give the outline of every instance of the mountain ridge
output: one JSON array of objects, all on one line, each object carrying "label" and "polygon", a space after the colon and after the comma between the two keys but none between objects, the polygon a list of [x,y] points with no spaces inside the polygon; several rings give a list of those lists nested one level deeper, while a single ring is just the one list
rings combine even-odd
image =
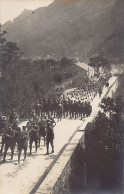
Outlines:
[{"label": "mountain ridge", "polygon": [[62,56],[69,57],[75,56],[85,58],[91,55],[103,44],[105,40],[109,37],[118,29],[123,25],[124,17],[124,12],[123,14],[124,7],[124,3],[120,0],[108,0],[106,4],[106,0],[79,0],[78,3],[64,3],[64,0],[56,0],[47,7],[42,7],[37,9],[33,11],[25,11],[15,18],[12,23],[6,24],[4,25],[4,29],[8,32],[7,36],[7,40],[17,42],[22,51],[24,51],[24,55],[28,57],[42,57],[48,55],[56,55],[57,58]]}]

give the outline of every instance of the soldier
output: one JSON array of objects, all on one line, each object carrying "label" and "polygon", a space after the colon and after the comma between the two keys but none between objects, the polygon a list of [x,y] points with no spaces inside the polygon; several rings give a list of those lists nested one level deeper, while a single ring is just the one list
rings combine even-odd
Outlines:
[{"label": "soldier", "polygon": [[40,140],[42,136],[44,139],[44,147],[45,145],[46,130],[47,124],[46,116],[42,116],[41,121],[39,123],[39,147],[40,145]]},{"label": "soldier", "polygon": [[10,125],[11,123],[12,125],[13,121],[14,123],[17,118],[16,112],[14,111],[13,111],[9,118]]},{"label": "soldier", "polygon": [[11,150],[11,161],[13,159],[15,144],[16,144],[15,139],[15,131],[10,127],[9,126],[7,132],[6,130],[5,139],[5,149],[3,161],[4,163],[5,161],[6,156],[9,146]]},{"label": "soldier", "polygon": [[49,155],[49,144],[51,144],[52,151],[50,152],[53,153],[54,153],[54,147],[53,143],[54,137],[53,126],[52,126],[50,121],[47,122],[47,127],[46,140],[47,151],[46,155]]},{"label": "soldier", "polygon": [[39,116],[40,116],[41,112],[41,103],[40,105],[38,100],[37,103],[35,106],[35,114]]},{"label": "soldier", "polygon": [[31,129],[29,134],[30,140],[30,151],[29,155],[33,154],[31,153],[32,151],[32,145],[34,141],[35,143],[35,150],[37,153],[37,146],[39,135],[39,128],[36,124],[34,121],[34,124]]},{"label": "soldier", "polygon": [[23,131],[20,131],[20,133],[18,139],[18,163],[20,163],[20,160],[22,149],[24,150],[24,161],[26,158],[27,153],[28,139],[28,132],[26,130],[26,126],[23,126]]},{"label": "soldier", "polygon": [[47,121],[50,121],[53,128],[56,124],[56,123],[54,119],[53,118],[49,112]]},{"label": "soldier", "polygon": [[1,145],[2,143],[0,153],[4,152],[3,151],[3,148],[5,143],[5,139],[7,131],[7,127],[5,127],[2,135],[2,140]]},{"label": "soldier", "polygon": [[26,126],[28,131],[30,131],[31,127],[32,127],[33,121],[32,122],[30,118],[29,121],[28,121]]},{"label": "soldier", "polygon": [[99,88],[99,99],[101,96],[102,92],[102,88],[100,86]]},{"label": "soldier", "polygon": [[21,128],[20,127],[16,127],[18,128],[15,130],[15,141],[17,144],[18,146],[19,137],[21,132]]},{"label": "soldier", "polygon": [[57,113],[58,123],[60,119],[61,122],[62,118],[62,104],[59,104],[57,107]]}]

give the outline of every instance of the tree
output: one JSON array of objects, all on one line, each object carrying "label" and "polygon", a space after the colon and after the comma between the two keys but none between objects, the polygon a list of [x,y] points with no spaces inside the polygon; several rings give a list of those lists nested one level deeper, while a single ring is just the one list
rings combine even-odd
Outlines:
[{"label": "tree", "polygon": [[[123,103],[121,103],[121,97],[117,97],[115,100],[111,98],[107,98],[103,99],[102,103],[102,107],[105,112],[99,112],[97,117],[96,117],[94,122],[86,134],[87,134],[86,139],[86,157],[88,173],[88,177],[89,185],[93,184],[92,181],[95,177],[95,181],[100,185],[102,191],[108,189],[120,188],[120,180],[121,178],[119,173],[122,171],[122,158],[121,160],[122,155],[123,141],[122,131],[123,127],[122,122],[122,109]],[[106,113],[108,113],[112,116],[108,117]]]},{"label": "tree", "polygon": [[60,60],[60,66],[64,68],[71,66],[73,64],[72,60],[68,59],[64,57]]},{"label": "tree", "polygon": [[115,99],[108,97],[107,98],[103,98],[101,102],[101,106],[100,104],[101,107],[104,111],[106,114],[108,112],[110,116],[111,114],[111,113],[115,112],[116,103],[115,105],[114,100]]},{"label": "tree", "polygon": [[58,74],[54,74],[54,81],[57,83],[61,83],[62,81],[62,74],[60,73],[56,73]]},{"label": "tree", "polygon": [[2,70],[2,72],[4,72],[8,70],[9,67],[9,71],[11,67],[12,67],[16,64],[15,62],[19,59],[22,54],[22,52],[20,52],[19,48],[16,43],[11,42],[7,42],[5,36],[7,32],[3,30],[2,31],[2,27],[0,24],[0,67]]},{"label": "tree", "polygon": [[2,75],[0,81],[0,103],[1,109],[5,112],[10,109],[15,108],[20,104],[19,100],[22,95],[20,92],[18,93],[20,83],[18,79],[19,77],[19,72],[20,74],[18,67],[21,54],[22,54],[19,49],[16,43],[6,41],[5,35],[7,32],[3,30],[1,24],[0,26],[0,68],[2,72]]}]

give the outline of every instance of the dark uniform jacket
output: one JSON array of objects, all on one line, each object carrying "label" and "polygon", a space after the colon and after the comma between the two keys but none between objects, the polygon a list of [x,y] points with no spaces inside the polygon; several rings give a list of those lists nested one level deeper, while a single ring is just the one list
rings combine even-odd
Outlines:
[{"label": "dark uniform jacket", "polygon": [[6,130],[6,131],[4,135],[5,139],[5,143],[10,145],[15,144],[15,131],[13,129],[10,129]]},{"label": "dark uniform jacket", "polygon": [[46,136],[46,131],[47,123],[46,119],[42,119],[40,123],[39,121],[39,134],[44,137]]},{"label": "dark uniform jacket", "polygon": [[51,121],[48,121],[47,126],[46,138],[47,142],[49,142],[53,141],[54,137],[54,133],[53,128],[50,122]]},{"label": "dark uniform jacket", "polygon": [[18,145],[20,148],[20,145],[23,149],[23,147],[27,147],[28,145],[28,133],[25,129],[24,131],[21,131],[18,138]]},{"label": "dark uniform jacket", "polygon": [[29,136],[30,134],[30,141],[37,141],[39,133],[39,128],[34,126],[30,131]]}]

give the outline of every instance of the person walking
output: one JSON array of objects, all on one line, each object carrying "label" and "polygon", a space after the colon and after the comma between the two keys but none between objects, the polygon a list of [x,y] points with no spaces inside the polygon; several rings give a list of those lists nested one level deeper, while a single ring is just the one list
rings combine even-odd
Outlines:
[{"label": "person walking", "polygon": [[32,145],[34,141],[35,143],[35,152],[37,152],[37,146],[39,135],[39,127],[40,126],[36,125],[35,121],[29,133],[30,141],[30,151],[29,155],[33,154],[32,153]]},{"label": "person walking", "polygon": [[18,163],[20,163],[21,153],[23,149],[24,151],[24,161],[26,159],[27,153],[28,139],[29,135],[28,137],[28,132],[26,130],[26,126],[23,126],[23,131],[20,131],[20,134],[18,134]]},{"label": "person walking", "polygon": [[50,144],[52,149],[51,153],[54,153],[54,146],[53,142],[54,138],[54,134],[53,127],[50,121],[47,122],[47,126],[46,139],[46,145],[47,151],[46,155],[49,155],[49,144]]},{"label": "person walking", "polygon": [[5,140],[4,138],[5,144],[5,150],[3,160],[4,163],[6,158],[7,152],[10,146],[11,152],[11,160],[13,160],[14,151],[16,142],[15,139],[15,131],[11,128],[13,127],[8,127],[8,129],[4,135],[5,135]]}]

